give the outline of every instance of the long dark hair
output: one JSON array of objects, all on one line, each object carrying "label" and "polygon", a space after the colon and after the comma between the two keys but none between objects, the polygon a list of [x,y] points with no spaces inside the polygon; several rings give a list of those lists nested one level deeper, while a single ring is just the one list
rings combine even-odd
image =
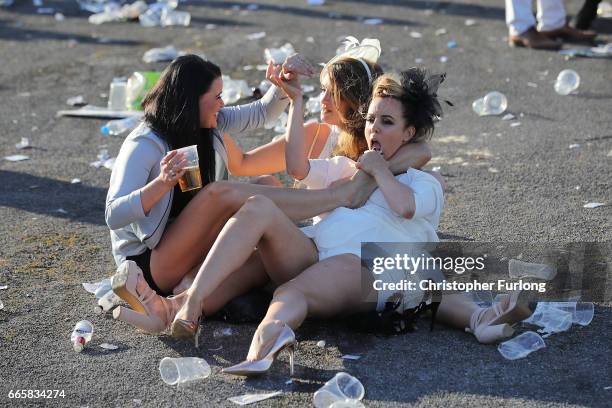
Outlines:
[{"label": "long dark hair", "polygon": [[211,129],[201,129],[200,124],[199,97],[209,90],[213,81],[221,76],[221,71],[219,67],[210,61],[206,61],[196,55],[186,55],[177,58],[164,70],[158,82],[145,96],[142,103],[144,111],[144,120],[160,137],[166,141],[171,149],[176,149],[187,146],[197,144],[201,172],[203,184],[207,184],[214,180],[215,172],[215,157],[213,147],[213,137]]}]

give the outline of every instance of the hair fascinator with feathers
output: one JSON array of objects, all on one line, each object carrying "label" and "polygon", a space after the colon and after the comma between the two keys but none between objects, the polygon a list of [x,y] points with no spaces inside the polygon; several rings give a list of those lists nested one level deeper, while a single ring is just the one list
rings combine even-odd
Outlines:
[{"label": "hair fascinator with feathers", "polygon": [[[424,112],[428,116],[435,120],[439,120],[443,115],[443,111],[438,98],[438,89],[440,85],[446,78],[446,73],[428,75],[425,70],[417,68],[412,68],[408,70],[400,73],[400,83],[405,92],[405,97],[412,102],[418,102],[421,108]],[[449,100],[442,100],[450,106],[454,106]]]}]

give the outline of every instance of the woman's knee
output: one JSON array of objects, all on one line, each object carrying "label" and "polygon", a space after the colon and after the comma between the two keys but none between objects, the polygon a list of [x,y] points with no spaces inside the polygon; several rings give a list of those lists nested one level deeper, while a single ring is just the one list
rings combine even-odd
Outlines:
[{"label": "woman's knee", "polygon": [[307,310],[308,308],[308,300],[307,296],[303,291],[296,287],[294,283],[290,281],[283,284],[276,288],[273,295],[273,301],[285,301],[290,303],[293,305],[301,307]]},{"label": "woman's knee", "polygon": [[248,198],[244,204],[237,213],[236,215],[241,215],[246,217],[253,221],[269,220],[278,215],[279,209],[272,200],[262,195],[255,195]]},{"label": "woman's knee", "polygon": [[232,185],[232,183],[222,181],[218,181],[207,185],[196,195],[195,200],[200,204],[208,206],[212,204],[217,208],[232,208],[236,209],[241,205],[240,198],[240,194]]}]

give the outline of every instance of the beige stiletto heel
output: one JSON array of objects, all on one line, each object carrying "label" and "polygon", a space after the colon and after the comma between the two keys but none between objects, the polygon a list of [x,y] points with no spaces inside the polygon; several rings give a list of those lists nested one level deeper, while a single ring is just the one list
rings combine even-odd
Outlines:
[{"label": "beige stiletto heel", "polygon": [[196,323],[192,321],[184,319],[176,319],[172,322],[171,329],[171,336],[178,339],[184,339],[189,340],[193,339],[194,344],[196,348],[199,348],[199,337],[201,328],[200,323],[201,317],[199,317]]},{"label": "beige stiletto heel", "polygon": [[263,374],[269,370],[278,355],[285,349],[289,352],[290,374],[292,377],[294,373],[294,356],[297,345],[295,338],[295,335],[291,328],[285,324],[279,336],[266,356],[259,360],[251,361],[244,361],[236,365],[222,369],[222,372],[234,375],[243,376],[254,376]]}]

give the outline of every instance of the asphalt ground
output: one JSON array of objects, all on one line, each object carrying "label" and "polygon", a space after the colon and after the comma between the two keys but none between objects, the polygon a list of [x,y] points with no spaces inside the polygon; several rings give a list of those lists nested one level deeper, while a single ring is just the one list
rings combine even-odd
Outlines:
[{"label": "asphalt ground", "polygon": [[[288,359],[284,355],[269,375],[249,381],[221,374],[219,369],[244,359],[255,324],[234,325],[206,320],[199,350],[164,336],[148,336],[93,312],[94,298],[83,290],[80,283],[100,280],[114,272],[107,227],[104,222],[104,202],[110,171],[91,167],[102,144],[115,156],[123,139],[102,137],[98,129],[105,121],[55,117],[69,96],[83,95],[89,103],[103,106],[111,79],[139,70],[164,68],[164,63],[144,64],[140,57],[149,48],[171,44],[182,50],[205,54],[233,78],[244,78],[253,86],[263,78],[263,72],[243,70],[243,66],[263,63],[263,48],[290,42],[314,62],[328,61],[344,35],[379,38],[383,47],[382,64],[386,70],[400,70],[417,64],[449,75],[439,94],[452,102],[431,143],[435,159],[426,168],[439,167],[448,184],[445,207],[439,230],[442,239],[493,242],[609,242],[611,237],[612,75],[610,60],[576,59],[567,61],[558,53],[507,48],[503,3],[491,1],[329,1],[323,7],[308,6],[305,1],[271,2],[187,1],[180,8],[193,14],[189,28],[144,28],[133,22],[92,26],[74,1],[44,1],[45,6],[58,8],[67,17],[63,22],[37,13],[31,2],[17,0],[12,8],[0,9],[0,156],[27,153],[31,160],[16,163],[0,160],[0,285],[9,285],[0,295],[5,307],[0,312],[0,406],[40,405],[105,407],[156,406],[230,406],[227,397],[282,389],[285,393],[258,406],[310,406],[313,392],[338,371],[347,371],[364,382],[366,406],[609,406],[612,395],[611,356],[612,314],[609,303],[597,303],[592,324],[547,338],[547,347],[519,361],[505,361],[494,346],[479,345],[471,335],[439,326],[431,334],[423,321],[416,333],[393,337],[358,334],[346,328],[345,322],[308,321],[298,332],[297,370],[293,384],[288,384]],[[163,385],[156,367],[165,356],[200,356],[210,363],[214,371],[208,379],[180,388]],[[498,117],[476,117],[470,102],[492,90],[503,91],[517,120],[503,121]],[[68,339],[74,323],[86,317],[95,325],[94,341],[82,354],[74,353]],[[562,97],[552,91],[556,74],[567,67],[576,70],[582,78],[578,94]],[[64,390],[64,399],[8,399],[9,390]],[[274,136],[270,130],[257,130],[238,138],[245,149],[262,143]],[[612,21],[599,19],[594,25],[604,43],[611,42]],[[28,136],[34,148],[18,152],[13,145]],[[214,329],[232,327],[234,335],[215,339]],[[245,35],[264,30],[267,36],[250,42]],[[383,25],[365,25],[362,18],[382,18]],[[105,342],[119,345],[119,350],[105,351],[98,346]],[[589,201],[609,204],[595,209],[582,208]],[[581,5],[574,0],[567,5],[570,15]],[[358,361],[340,359],[343,354],[361,355]],[[446,27],[448,35],[435,36],[435,30]],[[258,4],[258,10],[246,10],[247,4]],[[465,26],[465,19],[475,19],[475,25]],[[450,40],[457,41],[457,48],[446,47]],[[325,348],[315,346],[318,340],[326,340]],[[422,38],[412,38],[411,31],[422,33]],[[606,266],[610,280],[610,257]]]}]

